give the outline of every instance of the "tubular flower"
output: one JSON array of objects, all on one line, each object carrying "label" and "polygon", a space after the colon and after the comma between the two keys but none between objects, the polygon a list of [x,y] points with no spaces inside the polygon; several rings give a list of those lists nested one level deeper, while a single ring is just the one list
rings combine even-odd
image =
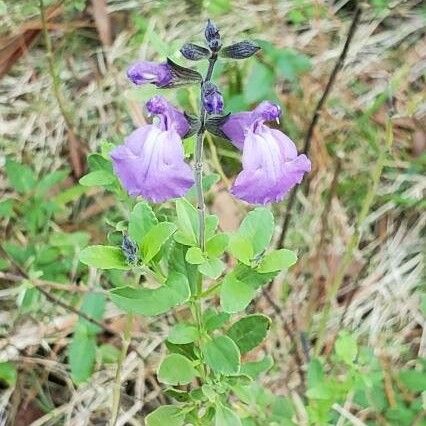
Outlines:
[{"label": "tubular flower", "polygon": [[141,85],[151,83],[158,87],[162,87],[166,86],[171,82],[173,78],[172,71],[170,67],[167,63],[160,63],[145,61],[138,61],[130,66],[127,71],[127,76],[130,81],[137,85]]},{"label": "tubular flower", "polygon": [[189,126],[183,114],[177,110],[161,96],[156,96],[147,102],[147,110],[160,118],[156,124],[142,126],[131,133],[125,140],[123,144],[115,148],[111,153],[114,171],[129,194],[133,196],[141,196],[153,202],[162,202],[169,199],[183,196],[194,183],[192,170],[184,160],[184,153],[181,138],[187,133]]},{"label": "tubular flower", "polygon": [[243,150],[242,161],[243,170],[239,173],[231,190],[236,197],[254,204],[264,204],[280,201],[295,185],[300,183],[305,173],[311,170],[310,160],[304,154],[298,155],[295,145],[285,134],[278,130],[267,127],[263,122],[278,119],[280,112],[280,107],[265,100],[251,112],[244,112],[231,115],[227,122],[222,126],[222,130],[236,147]]}]

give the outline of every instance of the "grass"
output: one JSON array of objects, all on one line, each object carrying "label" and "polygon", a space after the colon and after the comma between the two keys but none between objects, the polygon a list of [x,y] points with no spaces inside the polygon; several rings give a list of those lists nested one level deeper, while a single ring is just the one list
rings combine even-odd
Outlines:
[{"label": "grass", "polygon": [[[140,425],[148,411],[170,400],[156,380],[155,371],[164,350],[162,345],[175,318],[134,320],[130,327],[140,357],[133,351],[123,352],[120,375],[115,366],[128,322],[113,304],[106,303],[102,321],[111,328],[97,333],[96,369],[89,381],[76,387],[66,360],[79,316],[37,291],[40,286],[65,304],[81,310],[82,296],[92,289],[120,285],[120,275],[87,272],[78,261],[78,251],[89,242],[102,242],[119,215],[108,193],[77,186],[71,175],[77,165],[70,160],[69,125],[63,111],[71,116],[80,154],[100,150],[103,142],[119,143],[133,127],[145,121],[139,103],[149,95],[149,89],[133,90],[125,80],[124,68],[137,57],[156,59],[167,53],[175,56],[182,40],[196,40],[206,17],[213,14],[227,40],[254,37],[277,46],[277,51],[265,44],[264,53],[252,62],[225,66],[220,80],[227,103],[235,109],[245,109],[264,95],[280,101],[284,107],[282,127],[301,148],[314,109],[342,47],[351,17],[353,1],[330,3],[313,1],[251,2],[177,2],[165,7],[165,1],[140,2],[111,0],[107,5],[114,35],[112,46],[102,45],[89,9],[80,11],[82,2],[64,2],[47,35],[52,43],[52,63],[42,33],[0,80],[0,165],[0,224],[0,303],[1,309],[0,368],[2,421],[17,425],[47,425],[103,422],[121,390],[121,407],[117,413],[117,424]],[[262,349],[250,356],[258,360],[264,352],[273,356],[275,365],[261,380],[267,392],[285,397],[292,404],[294,424],[327,424],[322,411],[332,412],[330,425],[422,424],[421,387],[412,375],[423,377],[425,290],[423,283],[425,132],[424,8],[419,1],[373,2],[363,4],[363,15],[345,61],[314,131],[310,155],[314,166],[308,190],[298,191],[285,246],[299,251],[300,262],[289,272],[278,277],[269,291],[278,311],[261,296],[256,305],[275,320]],[[0,1],[0,49],[28,30],[29,23],[41,32],[38,2],[26,1],[4,7]],[[214,138],[206,143],[207,174],[216,173],[232,181],[240,165],[231,145]],[[223,179],[208,193],[209,208],[219,212],[222,228],[235,226],[243,208],[223,193]],[[182,88],[175,99],[190,110],[195,94]],[[3,167],[7,158],[26,165],[13,176]],[[349,362],[344,348],[352,347],[351,337],[357,341],[357,363]],[[357,393],[354,378],[370,381],[366,392]],[[286,201],[274,207],[276,217],[284,217]],[[391,136],[394,142],[386,155],[384,149]],[[331,392],[332,396],[316,399],[320,383],[322,396]],[[188,312],[176,311],[177,318],[186,318]],[[67,104],[59,108],[57,96]]]}]

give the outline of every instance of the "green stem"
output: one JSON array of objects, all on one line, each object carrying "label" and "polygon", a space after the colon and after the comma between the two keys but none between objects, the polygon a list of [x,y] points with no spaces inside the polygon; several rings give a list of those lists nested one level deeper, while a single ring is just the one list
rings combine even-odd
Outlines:
[{"label": "green stem", "polygon": [[340,264],[328,288],[325,305],[320,319],[315,350],[315,355],[318,356],[323,346],[324,342],[325,332],[328,320],[329,319],[333,302],[340,288],[348,268],[352,262],[354,251],[359,245],[362,235],[362,228],[376,194],[382,173],[388,151],[392,144],[392,140],[393,136],[391,123],[389,119],[386,129],[386,137],[387,147],[379,147],[380,153],[374,170],[372,174],[372,183],[363,201],[363,204],[355,225],[355,230],[349,242]]},{"label": "green stem", "polygon": [[[200,127],[197,133],[195,155],[194,174],[197,199],[198,221],[199,230],[198,239],[199,248],[204,252],[205,250],[205,214],[206,210],[203,189],[203,147],[205,127],[205,122],[207,114],[203,105],[202,99],[202,85],[206,82],[210,80],[213,73],[214,66],[218,57],[214,53],[209,60],[209,66],[205,77],[201,85],[200,105]],[[203,310],[201,296],[203,289],[203,281],[201,273],[198,272],[196,292],[192,301],[193,307],[193,315],[197,326],[199,338],[198,343],[199,352],[201,357],[201,349],[204,332],[203,319]],[[206,375],[203,363],[200,368],[202,379],[205,379]]]}]

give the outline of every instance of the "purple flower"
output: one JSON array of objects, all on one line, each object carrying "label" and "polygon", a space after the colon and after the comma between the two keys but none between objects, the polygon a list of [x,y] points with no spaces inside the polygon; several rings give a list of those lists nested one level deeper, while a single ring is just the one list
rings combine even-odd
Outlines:
[{"label": "purple flower", "polygon": [[163,87],[168,85],[172,81],[173,77],[171,67],[166,63],[158,63],[146,61],[138,61],[130,66],[127,71],[127,76],[130,81],[137,85],[141,85],[149,83],[155,84],[158,87]]},{"label": "purple flower", "polygon": [[204,82],[202,89],[202,99],[203,105],[205,109],[208,114],[218,114],[222,113],[224,105],[222,94],[221,94],[216,85],[210,82]]},{"label": "purple flower", "polygon": [[190,167],[184,160],[184,154],[181,137],[185,135],[189,128],[184,115],[173,107],[162,96],[156,96],[147,102],[147,110],[159,117],[159,122],[151,125],[142,126],[131,133],[125,140],[124,144],[117,147],[111,152],[114,170],[123,185],[131,196],[141,196],[153,202],[161,202],[173,198],[183,196],[194,183],[193,174]]},{"label": "purple flower", "polygon": [[243,169],[237,177],[231,190],[236,197],[254,204],[264,204],[280,201],[295,185],[300,183],[305,173],[311,170],[310,160],[303,154],[298,156],[295,144],[284,134],[278,130],[270,128],[264,125],[264,121],[270,121],[279,117],[280,113],[280,108],[272,103],[265,101],[251,112],[243,112],[232,115],[222,127],[223,131],[239,149],[243,149],[242,161]]}]

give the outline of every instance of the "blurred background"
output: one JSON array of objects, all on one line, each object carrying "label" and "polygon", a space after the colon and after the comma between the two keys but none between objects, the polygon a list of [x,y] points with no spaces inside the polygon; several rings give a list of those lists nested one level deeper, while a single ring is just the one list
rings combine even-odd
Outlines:
[{"label": "blurred background", "polygon": [[[87,163],[87,155],[119,142],[137,126],[148,121],[142,105],[156,90],[151,87],[133,88],[124,76],[127,66],[138,59],[161,61],[167,56],[184,65],[193,67],[178,52],[184,42],[201,43],[206,18],[214,18],[227,45],[242,39],[255,39],[263,50],[248,61],[220,62],[213,76],[224,94],[226,112],[247,111],[265,98],[280,103],[284,113],[279,126],[302,151],[316,110],[318,115],[308,146],[314,169],[293,201],[289,216],[288,199],[273,207],[276,219],[276,244],[281,244],[285,217],[289,218],[283,246],[298,251],[300,260],[290,272],[279,277],[257,299],[255,308],[273,317],[272,330],[259,351],[273,358],[274,366],[261,376],[250,397],[257,402],[259,425],[424,425],[425,356],[426,344],[424,316],[426,309],[423,263],[425,214],[426,76],[426,5],[420,0],[371,0],[358,3],[352,0],[233,0],[63,0],[0,0],[0,425],[107,425],[124,320],[118,309],[105,300],[105,313],[99,312],[85,298],[94,286],[106,289],[124,283],[121,274],[90,271],[78,262],[78,252],[89,243],[101,243],[112,237],[119,207],[105,188],[94,189],[78,183],[80,176],[97,165]],[[118,425],[142,425],[146,413],[169,400],[154,376],[173,317],[163,316],[158,319],[137,319],[132,326],[143,360],[130,350],[124,360],[121,380],[122,410]],[[205,146],[208,208],[219,216],[222,230],[235,230],[248,207],[232,198],[227,189],[240,169],[240,154],[228,141],[208,136]],[[183,88],[163,94],[188,112],[197,110],[197,88]],[[101,323],[91,327],[91,348],[82,347],[76,339],[78,328],[86,325],[82,312]],[[337,62],[339,67],[323,105],[316,109]],[[193,149],[193,139],[184,142],[187,154]],[[325,334],[317,343],[323,322]],[[338,60],[346,42],[346,56]]]}]

